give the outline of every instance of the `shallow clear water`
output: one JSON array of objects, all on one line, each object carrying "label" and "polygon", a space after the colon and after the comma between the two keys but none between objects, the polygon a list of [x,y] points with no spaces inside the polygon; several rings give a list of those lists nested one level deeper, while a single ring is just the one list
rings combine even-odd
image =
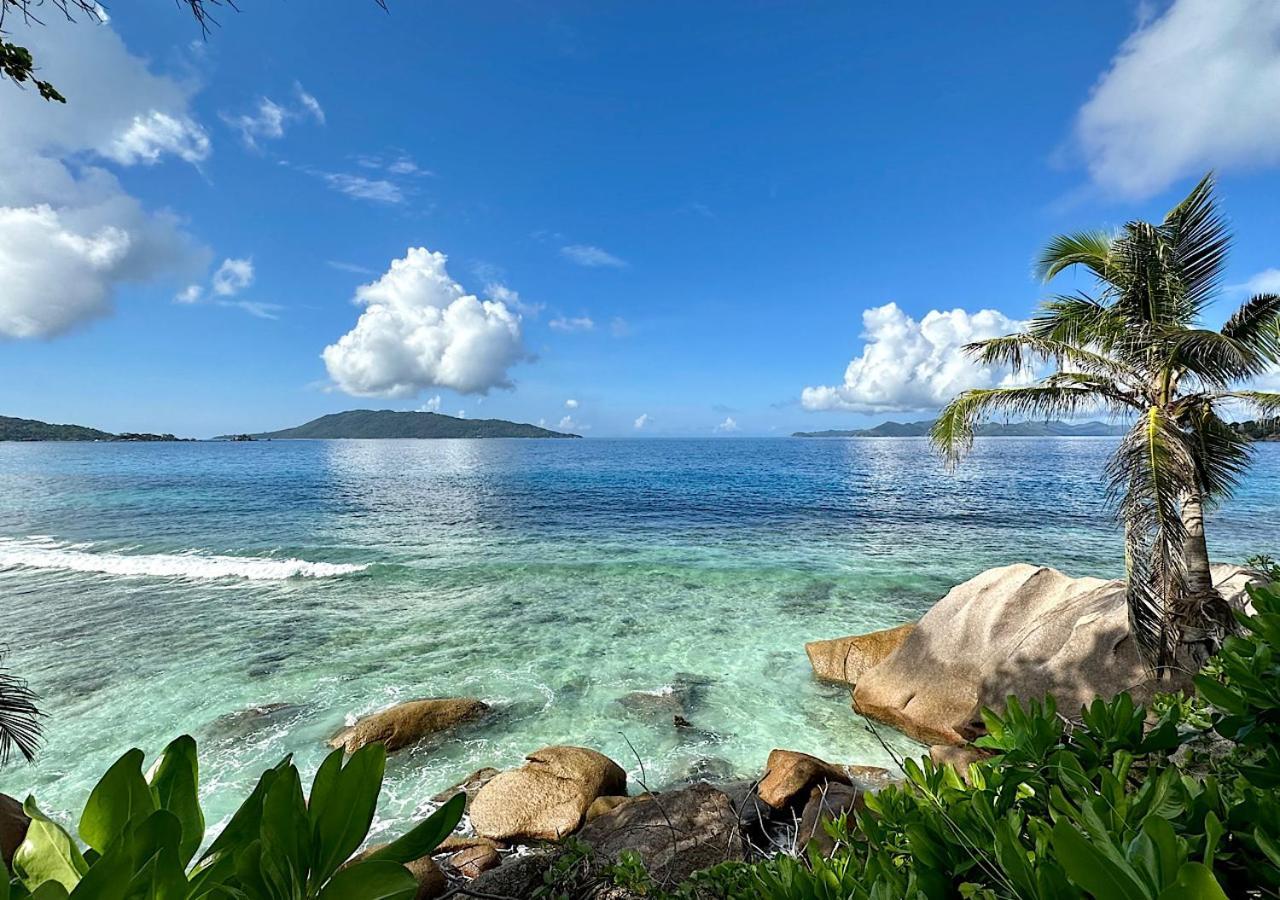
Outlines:
[{"label": "shallow clear water", "polygon": [[[1104,507],[1099,473],[1113,439],[986,439],[956,474],[945,474],[922,439],[921,440],[367,441],[176,444],[0,444],[0,641],[11,644],[10,664],[39,690],[47,716],[47,746],[37,764],[0,770],[0,791],[34,792],[55,812],[77,813],[97,776],[130,745],[154,752],[183,731],[201,740],[204,789],[211,823],[231,812],[261,770],[291,751],[309,773],[327,751],[323,741],[350,717],[417,696],[478,695],[497,709],[485,723],[392,758],[377,828],[391,827],[430,808],[429,797],[478,766],[511,766],[537,747],[566,742],[595,747],[658,787],[700,770],[718,777],[758,772],[771,746],[789,746],[840,761],[886,765],[891,757],[850,710],[847,693],[812,681],[803,642],[879,628],[917,617],[948,588],[990,566],[1022,560],[1051,564],[1073,574],[1118,575],[1122,564],[1119,536]],[[1210,521],[1213,556],[1231,560],[1268,549],[1280,497],[1280,444],[1264,445],[1238,497]],[[646,720],[617,701],[632,691],[660,691],[691,684],[685,714],[696,727],[676,730],[668,712]],[[906,740],[883,732],[897,752],[913,752]],[[285,704],[257,717],[246,709]]]}]

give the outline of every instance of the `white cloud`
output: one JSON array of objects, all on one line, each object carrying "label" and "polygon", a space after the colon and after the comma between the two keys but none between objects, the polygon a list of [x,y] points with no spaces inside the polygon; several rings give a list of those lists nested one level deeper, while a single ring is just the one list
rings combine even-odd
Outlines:
[{"label": "white cloud", "polygon": [[255,111],[238,115],[222,114],[223,122],[240,132],[241,138],[248,147],[257,148],[261,139],[280,139],[285,134],[284,123],[289,114],[286,109],[268,98],[262,96]]},{"label": "white cloud", "polygon": [[254,267],[251,259],[245,258],[237,259],[229,258],[224,260],[212,277],[211,284],[214,293],[223,297],[229,297],[239,293],[251,285],[254,279]]},{"label": "white cloud", "polygon": [[587,267],[605,267],[622,268],[628,266],[625,261],[597,246],[582,244],[571,244],[560,247],[560,251],[563,256],[576,264]]},{"label": "white cloud", "polygon": [[893,302],[863,311],[863,349],[847,366],[842,385],[805,387],[800,400],[807,410],[843,410],[866,413],[938,409],[963,390],[1017,383],[1021,380],[1005,370],[977,365],[961,350],[966,343],[1019,331],[1023,324],[991,309],[970,314],[964,310],[930,311],[919,321],[907,315]]},{"label": "white cloud", "polygon": [[442,397],[438,394],[430,398],[420,407],[419,411],[438,413],[442,404]]},{"label": "white cloud", "polygon": [[484,292],[493,300],[504,303],[507,307],[515,310],[525,316],[536,317],[545,308],[545,304],[539,303],[534,303],[523,301],[517,292],[498,282],[490,281],[485,285]]},{"label": "white cloud", "polygon": [[571,409],[577,409],[580,405],[578,400],[574,399],[567,399],[564,404],[566,408]]},{"label": "white cloud", "polygon": [[295,81],[294,85],[298,100],[301,105],[303,110],[314,118],[316,122],[322,125],[326,122],[325,112],[318,100],[304,89],[301,83]]},{"label": "white cloud", "polygon": [[215,302],[220,306],[240,309],[257,318],[272,320],[280,319],[279,312],[285,308],[279,304],[247,300],[220,300]]},{"label": "white cloud", "polygon": [[193,164],[206,160],[211,153],[211,143],[203,129],[187,116],[178,117],[156,110],[136,115],[130,124],[102,149],[103,155],[125,166],[137,163],[155,164],[167,153]]},{"label": "white cloud", "polygon": [[565,415],[557,424],[557,430],[564,432],[571,432],[576,433],[590,430],[591,426],[576,421],[569,415]]},{"label": "white cloud", "polygon": [[1078,115],[1077,134],[1093,179],[1105,187],[1136,198],[1156,193],[1181,177],[1193,177],[1210,168],[1269,164],[1280,161],[1280,4],[1272,0],[1176,0],[1161,16],[1142,21],[1121,47]]},{"label": "white cloud", "polygon": [[525,358],[520,317],[499,300],[481,300],[469,294],[446,271],[446,256],[420,247],[409,249],[405,257],[393,261],[388,271],[376,281],[358,287],[354,301],[365,307],[353,329],[323,351],[323,358],[330,375],[341,390],[359,396],[410,396],[430,387],[446,387],[465,394],[486,394],[490,389],[512,387],[508,369]]},{"label": "white cloud", "polygon": [[644,413],[635,419],[633,426],[635,430],[643,430],[648,425],[650,418],[647,413]]},{"label": "white cloud", "polygon": [[176,295],[174,298],[175,303],[191,305],[199,302],[203,296],[203,286],[194,283],[189,285]]},{"label": "white cloud", "polygon": [[404,194],[399,186],[385,179],[371,179],[363,176],[344,173],[327,173],[317,173],[331,188],[350,197],[388,204],[398,204],[404,202]]},{"label": "white cloud", "polygon": [[1280,294],[1280,269],[1270,268],[1256,274],[1244,283],[1228,286],[1228,290],[1251,295],[1258,294]]},{"label": "white cloud", "polygon": [[740,427],[736,421],[731,417],[726,417],[723,422],[717,425],[714,430],[721,433],[729,433],[739,431]]},{"label": "white cloud", "polygon": [[584,316],[569,318],[571,317],[560,316],[549,321],[548,325],[554,330],[565,332],[590,331],[594,329],[595,325],[594,321],[589,317]]},{"label": "white cloud", "polygon": [[195,163],[210,155],[209,139],[188,112],[191,87],[152,73],[144,61],[130,54],[118,35],[108,25],[72,25],[52,16],[45,27],[24,32],[23,38],[70,103],[64,105],[42,101],[34,90],[0,90],[0,275],[0,338],[51,338],[109,313],[116,288],[125,283],[149,281],[168,273],[197,271],[206,252],[191,241],[174,214],[146,211],[96,159],[122,165],[153,164],[169,156]]},{"label": "white cloud", "polygon": [[373,275],[377,273],[370,268],[356,264],[341,261],[329,260],[325,263],[330,267],[336,270],[355,274],[368,275]]}]

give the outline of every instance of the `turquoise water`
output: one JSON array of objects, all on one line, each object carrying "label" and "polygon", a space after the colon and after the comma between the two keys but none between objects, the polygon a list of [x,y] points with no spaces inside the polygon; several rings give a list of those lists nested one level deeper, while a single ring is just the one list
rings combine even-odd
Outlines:
[{"label": "turquoise water", "polygon": [[[654,787],[703,771],[717,777],[756,773],[772,746],[789,746],[839,761],[886,765],[891,757],[849,709],[847,692],[812,682],[803,642],[874,629],[917,617],[951,586],[991,566],[1022,560],[1051,564],[1073,574],[1118,575],[1121,564],[1119,534],[1105,511],[1099,474],[1113,439],[987,439],[958,473],[944,473],[922,439],[277,442],[238,444],[0,444],[0,639],[11,646],[10,666],[28,677],[47,710],[47,745],[37,765],[0,770],[0,791],[35,794],[64,816],[78,811],[96,777],[130,745],[153,753],[180,732],[201,740],[204,789],[212,823],[229,813],[262,769],[291,751],[307,773],[325,754],[324,740],[351,717],[415,696],[472,695],[494,705],[493,717],[442,742],[393,756],[377,828],[393,827],[430,809],[429,796],[481,765],[509,766],[542,745],[569,742],[598,748]],[[1217,560],[1270,550],[1280,491],[1280,444],[1264,445],[1239,496],[1211,519],[1211,548]],[[629,692],[682,692],[691,730],[672,727],[669,708],[646,718],[644,698],[618,703]],[[914,749],[904,739],[885,733],[897,753]]]}]

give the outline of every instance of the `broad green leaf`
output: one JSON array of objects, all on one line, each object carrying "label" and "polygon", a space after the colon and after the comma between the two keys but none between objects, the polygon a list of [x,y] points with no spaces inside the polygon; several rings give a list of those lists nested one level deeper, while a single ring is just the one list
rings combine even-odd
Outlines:
[{"label": "broad green leaf", "polygon": [[9,900],[10,896],[10,874],[2,858],[0,858],[0,900]]},{"label": "broad green leaf", "polygon": [[1197,691],[1209,702],[1214,706],[1223,711],[1238,714],[1246,713],[1247,705],[1242,697],[1215,679],[1207,676],[1199,675],[1194,680]]},{"label": "broad green leaf", "polygon": [[31,819],[25,839],[16,850],[13,859],[14,872],[26,887],[34,893],[37,888],[49,882],[58,884],[68,891],[74,888],[89,868],[76,843],[69,834],[40,811],[33,796],[29,796],[23,804],[24,813]]},{"label": "broad green leaf", "polygon": [[416,880],[402,864],[386,861],[364,861],[341,870],[332,878],[319,895],[318,900],[413,900],[418,888]]},{"label": "broad green leaf", "polygon": [[261,841],[261,870],[264,877],[274,888],[274,895],[280,897],[300,897],[306,892],[306,879],[310,858],[310,830],[300,778],[296,767],[290,766],[274,782],[264,798],[260,833]]},{"label": "broad green leaf", "polygon": [[1052,830],[1052,844],[1060,862],[1069,878],[1076,884],[1093,894],[1100,900],[1149,900],[1149,895],[1142,883],[1127,866],[1110,858],[1100,851],[1065,819],[1059,819]]},{"label": "broad green leaf", "polygon": [[386,752],[383,743],[375,742],[359,750],[342,766],[343,750],[335,750],[323,763],[314,781],[308,811],[312,831],[311,870],[310,882],[313,888],[323,884],[357,849],[365,838],[373,819],[385,769]]},{"label": "broad green leaf", "polygon": [[69,895],[67,889],[61,884],[55,881],[51,881],[40,885],[31,892],[31,900],[67,900]]},{"label": "broad green leaf", "polygon": [[460,792],[429,817],[404,835],[369,856],[368,860],[389,861],[403,864],[426,856],[451,834],[461,820],[465,806],[466,796]]},{"label": "broad green leaf", "polygon": [[87,802],[79,824],[80,837],[91,847],[101,854],[132,820],[143,818],[156,810],[156,805],[142,772],[143,752],[135,748],[128,751],[111,767],[94,788]]},{"label": "broad green leaf", "polygon": [[150,791],[158,809],[166,810],[176,816],[181,826],[181,839],[178,850],[179,859],[184,867],[193,859],[204,837],[205,821],[198,797],[199,772],[196,741],[189,736],[183,735],[173,741],[166,747],[149,774]]},{"label": "broad green leaf", "polygon": [[1227,896],[1214,876],[1211,870],[1199,863],[1190,862],[1183,865],[1178,873],[1177,881],[1159,895],[1159,900],[1228,900]]},{"label": "broad green leaf", "polygon": [[1253,836],[1263,854],[1280,870],[1280,845],[1264,832],[1260,826],[1253,831]]},{"label": "broad green leaf", "polygon": [[262,814],[263,801],[268,791],[283,771],[292,767],[291,756],[287,756],[274,767],[263,773],[254,789],[233,815],[231,819],[201,857],[201,866],[212,862],[229,851],[232,856],[259,839]]}]

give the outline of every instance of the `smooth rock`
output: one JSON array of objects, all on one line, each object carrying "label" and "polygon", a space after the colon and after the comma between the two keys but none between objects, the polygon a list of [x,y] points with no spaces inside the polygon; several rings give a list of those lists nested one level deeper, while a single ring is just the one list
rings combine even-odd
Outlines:
[{"label": "smooth rock", "polygon": [[758,792],[760,799],[773,808],[779,809],[804,796],[813,786],[828,782],[851,784],[851,778],[844,768],[831,764],[811,755],[792,750],[774,749],[769,755],[764,776],[760,782]]},{"label": "smooth rock", "polygon": [[483,873],[497,867],[501,862],[501,857],[493,846],[478,845],[455,852],[449,859],[449,864],[462,875],[470,879],[476,878]]},{"label": "smooth rock", "polygon": [[389,754],[417,742],[431,735],[446,731],[483,715],[490,707],[474,698],[428,698],[409,701],[361,718],[352,726],[341,730],[330,742],[330,746],[345,749],[349,754],[372,742],[383,741]]},{"label": "smooth rock", "polygon": [[[1026,700],[1055,696],[1059,711],[1070,716],[1097,697],[1109,698],[1127,689],[1140,704],[1147,701],[1156,687],[1129,632],[1123,582],[1070,577],[1050,568],[1017,564],[988,570],[954,588],[925,615],[894,652],[860,675],[853,693],[854,708],[866,716],[891,725],[923,743],[962,745],[984,730],[978,713],[985,705],[1000,712],[1011,694]],[[1244,587],[1253,575],[1237,566],[1215,566],[1212,572],[1227,601],[1239,609]]]},{"label": "smooth rock", "polygon": [[6,868],[11,868],[14,853],[25,838],[30,822],[29,818],[25,813],[21,802],[14,798],[0,793],[0,856],[3,860]]},{"label": "smooth rock", "polygon": [[853,686],[865,671],[881,662],[897,649],[914,629],[917,623],[907,623],[894,627],[865,634],[826,640],[813,641],[806,644],[805,649],[815,675],[819,680]]},{"label": "smooth rock", "polygon": [[471,822],[477,834],[496,840],[556,840],[578,829],[594,799],[603,795],[622,795],[626,793],[627,773],[607,757],[588,748],[557,746],[542,749],[529,755],[523,767],[497,774],[476,793],[471,809]]},{"label": "smooth rock", "polygon": [[797,849],[806,847],[813,840],[824,856],[829,856],[835,848],[836,842],[827,832],[825,825],[837,819],[842,815],[851,813],[864,805],[864,792],[856,787],[835,782],[829,782],[812,788],[801,816],[796,843]]},{"label": "smooth rock", "polygon": [[481,874],[467,886],[476,895],[507,898],[530,898],[536,890],[543,885],[543,876],[555,857],[550,853],[543,851],[509,857],[498,866]]},{"label": "smooth rock", "polygon": [[744,859],[746,850],[740,827],[739,816],[727,794],[710,785],[704,783],[654,796],[651,801],[627,803],[593,820],[582,828],[576,838],[592,847],[601,862],[616,862],[624,851],[633,851],[639,855],[654,881],[671,887],[694,873],[726,861]]},{"label": "smooth rock", "polygon": [[458,793],[463,791],[467,795],[463,812],[469,812],[476,793],[495,776],[499,774],[499,770],[487,766],[473,772],[461,781],[432,797],[432,801],[439,804],[445,803]]},{"label": "smooth rock", "polygon": [[432,855],[440,855],[445,853],[461,851],[477,847],[488,847],[498,851],[504,846],[493,840],[476,835],[462,835],[454,834],[445,838],[437,847]]},{"label": "smooth rock", "polygon": [[637,798],[626,796],[607,795],[598,797],[592,802],[585,815],[585,821],[589,822],[601,815],[607,813],[620,806]]}]

